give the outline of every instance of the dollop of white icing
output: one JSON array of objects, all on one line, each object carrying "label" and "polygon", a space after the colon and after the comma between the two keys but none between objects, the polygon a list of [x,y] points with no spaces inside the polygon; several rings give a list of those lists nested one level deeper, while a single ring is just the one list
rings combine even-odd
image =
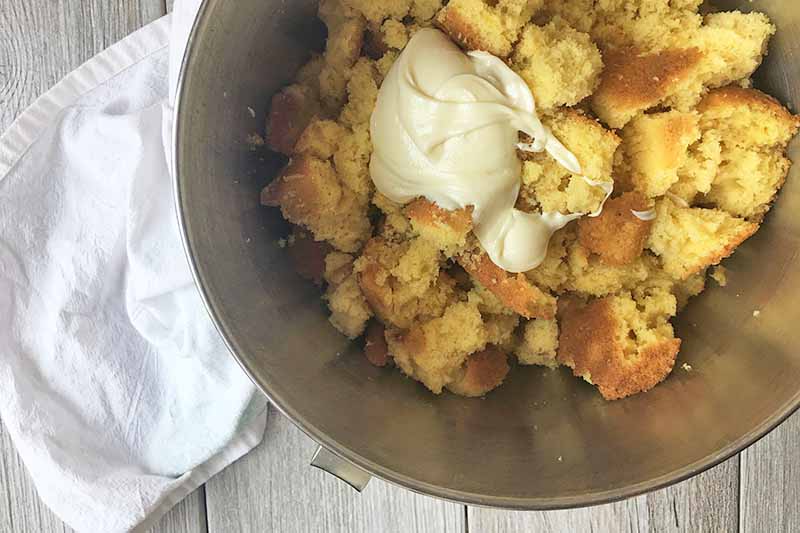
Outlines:
[{"label": "dollop of white icing", "polygon": [[[484,52],[464,53],[441,32],[433,29],[424,29],[415,34],[388,73],[380,89],[371,121],[373,152],[370,164],[371,177],[378,190],[393,201],[405,203],[422,196],[445,209],[452,210],[473,206],[474,233],[494,263],[509,272],[525,272],[538,266],[545,258],[548,243],[553,233],[584,214],[527,213],[514,208],[521,186],[521,165],[516,149],[538,152],[545,151],[570,172],[579,175],[583,172],[579,161],[550,131],[537,116],[533,95],[525,81],[498,58]],[[608,199],[614,184],[597,182],[585,178],[589,184],[604,188]],[[520,144],[517,137],[521,130],[534,140],[529,144]]]},{"label": "dollop of white icing", "polygon": [[643,221],[651,221],[655,219],[657,215],[655,209],[650,209],[643,211],[631,210],[631,213],[637,218]]}]

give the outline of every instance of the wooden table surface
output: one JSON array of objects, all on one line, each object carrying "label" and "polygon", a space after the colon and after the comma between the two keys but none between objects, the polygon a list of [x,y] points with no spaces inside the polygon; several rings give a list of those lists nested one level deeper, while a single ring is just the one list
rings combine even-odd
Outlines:
[{"label": "wooden table surface", "polygon": [[[308,466],[315,444],[273,409],[263,445],[199,489],[169,513],[152,531],[168,533],[297,532],[458,532],[697,531],[800,532],[800,413],[752,448],[708,472],[677,486],[619,503],[579,510],[547,512],[510,512],[467,507],[420,496],[374,479],[361,496],[336,480]],[[172,3],[168,0],[0,0],[0,130],[4,130],[25,107],[75,67],[141,26],[167,13]],[[0,532],[45,533],[71,531],[39,502],[33,484],[0,423]]]}]

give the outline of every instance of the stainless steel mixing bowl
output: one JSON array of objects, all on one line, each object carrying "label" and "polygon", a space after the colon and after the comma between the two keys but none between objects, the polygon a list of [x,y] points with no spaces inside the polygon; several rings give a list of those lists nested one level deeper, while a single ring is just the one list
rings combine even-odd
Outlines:
[{"label": "stainless steel mixing bowl", "polygon": [[[287,83],[320,40],[320,26],[313,21],[316,2],[309,0],[206,0],[194,29],[185,61],[176,118],[175,157],[177,201],[186,245],[209,311],[241,366],[280,410],[323,446],[379,477],[423,493],[469,503],[524,509],[546,509],[590,504],[621,498],[672,483],[702,471],[746,447],[787,417],[800,403],[800,167],[796,166],[764,227],[725,264],[730,270],[728,288],[712,287],[692,304],[676,325],[684,346],[674,375],[650,393],[611,403],[604,402],[593,388],[563,371],[515,368],[505,385],[481,401],[446,395],[436,397],[398,372],[369,366],[359,349],[330,327],[317,289],[298,279],[276,242],[286,228],[276,211],[259,207],[259,191],[275,174],[281,159],[249,149],[247,135],[260,130],[271,95]],[[800,3],[785,0],[720,2],[720,7],[764,10],[780,28],[757,78],[757,86],[800,110]],[[796,141],[790,153],[797,157],[800,146]],[[692,372],[680,369],[682,363],[690,363]]]}]

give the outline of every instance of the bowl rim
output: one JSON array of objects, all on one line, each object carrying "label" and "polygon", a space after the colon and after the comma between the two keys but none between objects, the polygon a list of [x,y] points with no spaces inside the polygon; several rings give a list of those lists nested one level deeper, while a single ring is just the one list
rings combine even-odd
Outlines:
[{"label": "bowl rim", "polygon": [[800,390],[769,417],[750,431],[704,458],[652,479],[612,489],[569,496],[542,498],[529,498],[494,496],[446,488],[420,481],[374,462],[335,441],[295,410],[267,383],[262,381],[246,359],[239,355],[240,350],[218,308],[213,295],[208,291],[203,270],[195,258],[195,250],[189,228],[187,212],[184,208],[179,147],[183,131],[182,110],[187,86],[186,82],[192,63],[197,37],[209,18],[210,6],[218,0],[202,0],[193,24],[182,59],[174,103],[170,161],[172,173],[173,193],[181,239],[193,278],[206,308],[227,349],[244,372],[274,407],[302,431],[320,445],[378,478],[416,493],[462,504],[503,509],[538,511],[568,509],[606,504],[637,496],[673,485],[702,473],[727,460],[759,441],[800,409]]}]

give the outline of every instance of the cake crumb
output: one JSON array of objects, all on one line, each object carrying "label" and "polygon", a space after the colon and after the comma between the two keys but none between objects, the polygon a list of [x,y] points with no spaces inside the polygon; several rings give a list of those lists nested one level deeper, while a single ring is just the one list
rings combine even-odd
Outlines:
[{"label": "cake crumb", "polygon": [[277,246],[283,249],[287,247],[287,239],[283,238],[276,240],[276,244],[279,245]]},{"label": "cake crumb", "polygon": [[717,283],[721,287],[726,287],[728,282],[727,277],[727,269],[721,265],[712,269],[711,276]]},{"label": "cake crumb", "polygon": [[682,365],[682,369],[687,372],[691,372],[693,370],[692,366],[687,363],[685,363]]},{"label": "cake crumb", "polygon": [[248,106],[247,109],[252,118],[254,118],[256,117],[256,113],[254,109],[252,107]]},{"label": "cake crumb", "polygon": [[759,310],[754,310],[753,312],[753,316],[754,318],[758,318],[761,314],[761,311]]}]

